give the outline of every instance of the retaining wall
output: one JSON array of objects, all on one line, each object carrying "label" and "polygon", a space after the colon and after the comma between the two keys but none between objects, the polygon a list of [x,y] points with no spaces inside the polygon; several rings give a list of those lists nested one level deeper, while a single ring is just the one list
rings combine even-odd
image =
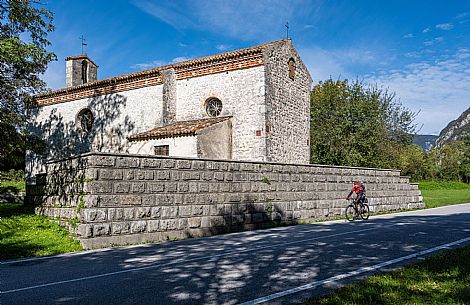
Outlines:
[{"label": "retaining wall", "polygon": [[36,184],[27,186],[26,202],[38,204],[37,213],[65,220],[70,230],[76,234],[84,247],[94,248],[112,245],[209,235],[218,233],[300,222],[315,219],[333,218],[343,215],[347,204],[345,200],[354,180],[362,181],[366,185],[371,211],[397,210],[424,207],[418,186],[409,183],[409,178],[401,176],[398,170],[338,167],[317,165],[303,165],[194,159],[136,155],[125,155],[102,153],[88,153],[80,156],[47,164],[47,174],[36,175]]}]

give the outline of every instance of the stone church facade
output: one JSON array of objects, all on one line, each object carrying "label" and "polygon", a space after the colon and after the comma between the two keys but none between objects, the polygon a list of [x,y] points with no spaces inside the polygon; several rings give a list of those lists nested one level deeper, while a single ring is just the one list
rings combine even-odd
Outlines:
[{"label": "stone church facade", "polygon": [[310,107],[309,94],[313,80],[291,41],[286,39],[248,48],[182,62],[152,69],[97,81],[98,66],[85,54],[66,58],[66,72],[67,88],[49,92],[35,97],[35,104],[30,108],[31,130],[45,141],[47,154],[41,156],[27,152],[27,171],[31,176],[44,171],[45,160],[58,159],[87,152],[100,152],[174,156],[247,161],[275,162],[305,164],[309,162],[309,146],[310,130],[309,117]]}]

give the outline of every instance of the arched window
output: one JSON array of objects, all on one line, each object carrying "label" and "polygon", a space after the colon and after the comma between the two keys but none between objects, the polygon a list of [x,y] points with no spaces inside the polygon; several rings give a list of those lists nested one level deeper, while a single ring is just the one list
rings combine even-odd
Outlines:
[{"label": "arched window", "polygon": [[85,60],[84,59],[81,63],[81,82],[82,84],[87,83],[87,78],[88,62]]},{"label": "arched window", "polygon": [[294,59],[292,58],[290,58],[288,62],[288,74],[290,79],[294,80],[295,76],[295,72],[296,68]]},{"label": "arched window", "polygon": [[81,110],[80,110],[76,118],[76,124],[79,129],[84,133],[89,133],[93,126],[94,121],[94,117],[92,112],[89,108],[85,108]]},{"label": "arched window", "polygon": [[222,103],[219,99],[215,98],[210,98],[206,101],[206,105],[205,106],[207,114],[212,117],[216,117],[220,115],[222,111]]}]

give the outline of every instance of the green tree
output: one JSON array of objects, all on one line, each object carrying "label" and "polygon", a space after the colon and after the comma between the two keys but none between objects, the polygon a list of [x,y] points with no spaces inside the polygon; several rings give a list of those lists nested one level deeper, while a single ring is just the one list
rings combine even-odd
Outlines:
[{"label": "green tree", "polygon": [[311,92],[311,162],[324,164],[358,166],[379,167],[396,167],[399,157],[399,152],[402,147],[411,143],[412,138],[415,128],[413,122],[415,114],[401,107],[400,103],[395,100],[395,95],[373,86],[367,86],[358,81],[350,84],[347,80],[334,81],[330,79],[316,85]]},{"label": "green tree", "polygon": [[462,180],[467,183],[470,183],[470,135],[468,135],[463,138],[462,143],[462,152],[461,171]]},{"label": "green tree", "polygon": [[0,169],[15,166],[24,159],[25,143],[31,142],[25,127],[26,113],[26,107],[32,100],[32,96],[45,90],[45,83],[40,79],[40,75],[44,73],[47,67],[48,63],[56,59],[54,54],[46,50],[48,45],[47,34],[53,30],[52,19],[52,13],[45,8],[45,4],[40,0],[0,0],[0,13],[1,19],[0,34],[0,126],[4,145],[0,145]]},{"label": "green tree", "polygon": [[428,179],[430,177],[429,168],[430,168],[428,159],[426,154],[420,146],[416,145],[407,145],[401,150],[399,160],[398,166],[401,171],[402,175],[407,175],[411,177],[413,181],[420,181]]}]

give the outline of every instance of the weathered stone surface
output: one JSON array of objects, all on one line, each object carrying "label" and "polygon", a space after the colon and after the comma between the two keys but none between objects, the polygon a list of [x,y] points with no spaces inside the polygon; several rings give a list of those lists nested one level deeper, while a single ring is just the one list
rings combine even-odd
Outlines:
[{"label": "weathered stone surface", "polygon": [[[396,171],[386,171],[370,169],[354,169],[307,165],[292,165],[174,159],[142,158],[120,156],[114,158],[116,165],[106,165],[106,158],[89,172],[97,173],[92,180],[69,178],[63,179],[58,172],[51,171],[52,176],[43,178],[44,186],[37,186],[34,195],[30,191],[29,198],[46,198],[38,212],[53,217],[72,218],[77,216],[77,209],[80,205],[80,222],[75,233],[82,239],[103,239],[121,236],[137,236],[131,240],[160,232],[169,236],[181,231],[192,230],[220,231],[239,228],[245,225],[254,226],[276,223],[291,223],[306,219],[336,217],[343,215],[347,203],[344,198],[350,190],[353,181],[358,180],[365,182],[371,211],[386,211],[422,207],[422,197],[416,185],[410,185],[408,179],[396,175]],[[138,161],[126,161],[126,158],[133,158]],[[89,170],[82,167],[81,172]]]}]

